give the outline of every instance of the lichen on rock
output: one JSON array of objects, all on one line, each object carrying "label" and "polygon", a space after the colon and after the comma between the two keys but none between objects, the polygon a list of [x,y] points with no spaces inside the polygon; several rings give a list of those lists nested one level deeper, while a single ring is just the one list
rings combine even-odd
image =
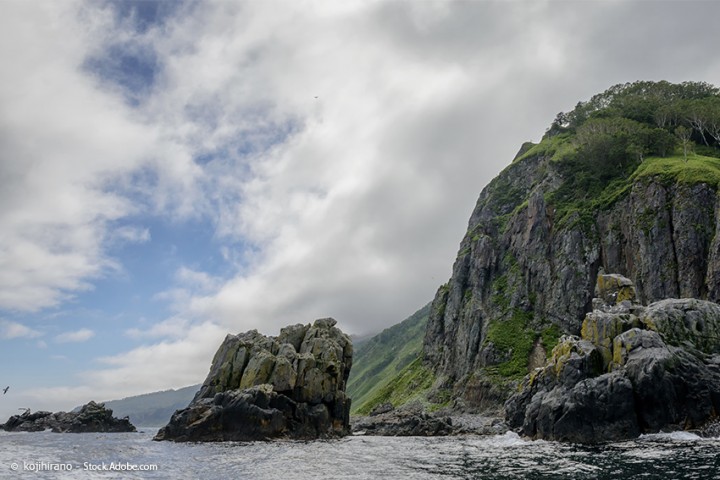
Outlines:
[{"label": "lichen on rock", "polygon": [[[720,306],[711,302],[692,299],[666,299],[644,307],[624,299],[617,305],[617,295],[611,294],[598,299],[593,304],[599,308],[587,314],[581,330],[581,337],[567,336],[562,338],[544,367],[536,370],[524,379],[518,391],[505,403],[507,423],[527,437],[589,443],[618,440],[665,429],[700,429],[715,420],[720,409],[720,365],[718,353],[720,349],[717,338],[704,336],[701,332],[715,332],[720,326]],[[612,287],[632,288],[625,280]],[[598,284],[608,277],[601,275]]]}]

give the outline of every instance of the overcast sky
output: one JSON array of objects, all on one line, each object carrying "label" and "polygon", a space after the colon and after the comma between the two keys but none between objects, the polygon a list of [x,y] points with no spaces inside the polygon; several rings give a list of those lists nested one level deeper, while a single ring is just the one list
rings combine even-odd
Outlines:
[{"label": "overcast sky", "polygon": [[0,400],[0,423],[20,407],[52,410],[201,382],[224,335],[254,329],[273,335],[282,326],[332,315],[349,334],[376,332],[397,323],[431,300],[438,286],[447,280],[478,193],[511,159],[524,141],[538,141],[557,113],[617,83],[637,80],[702,81],[720,84],[719,36],[720,2],[640,1],[481,1],[171,2],[8,0],[0,2],[0,384],[11,388]]}]

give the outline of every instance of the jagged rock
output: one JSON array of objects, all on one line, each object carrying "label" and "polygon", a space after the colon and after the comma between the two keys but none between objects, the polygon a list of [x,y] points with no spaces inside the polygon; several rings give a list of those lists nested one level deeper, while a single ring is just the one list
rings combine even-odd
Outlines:
[{"label": "jagged rock", "polygon": [[155,440],[192,441],[243,441],[279,438],[310,439],[346,435],[350,432],[349,421],[350,400],[344,393],[352,362],[352,344],[349,337],[335,327],[334,319],[318,319],[311,325],[295,325],[283,328],[277,337],[267,337],[254,330],[237,335],[228,335],[215,355],[208,376],[188,408],[176,411],[169,423],[157,433]]},{"label": "jagged rock", "polygon": [[46,411],[31,412],[28,408],[23,414],[10,417],[6,423],[0,427],[7,431],[23,431],[27,432],[51,430],[57,433],[121,432],[135,432],[136,428],[131,424],[128,418],[118,419],[112,416],[113,410],[105,408],[104,404],[91,401],[76,412],[59,412],[53,413]]},{"label": "jagged rock", "polygon": [[560,340],[547,364],[524,379],[518,392],[505,403],[506,419],[509,425],[528,437],[588,443],[618,440],[667,429],[701,429],[715,419],[720,411],[720,366],[718,360],[716,340],[706,338],[700,333],[715,330],[720,324],[720,306],[710,302],[691,299],[669,299],[654,303],[644,309],[634,308],[641,316],[629,313],[632,308],[623,308],[614,313],[595,311],[587,315],[581,330],[582,338],[567,336]]}]

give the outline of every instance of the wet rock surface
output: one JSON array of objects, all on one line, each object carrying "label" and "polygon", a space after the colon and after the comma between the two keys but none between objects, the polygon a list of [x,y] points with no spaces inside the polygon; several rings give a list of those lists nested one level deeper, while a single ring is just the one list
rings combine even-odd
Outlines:
[{"label": "wet rock surface", "polygon": [[264,336],[255,330],[237,335],[228,335],[214,357],[208,376],[188,408],[176,411],[169,423],[158,432],[154,440],[193,441],[247,441],[277,438],[310,439],[347,435],[350,431],[349,420],[350,400],[345,394],[345,387],[352,363],[352,344],[350,338],[335,326],[335,319],[318,319],[311,325],[299,324],[283,328],[277,337]]}]

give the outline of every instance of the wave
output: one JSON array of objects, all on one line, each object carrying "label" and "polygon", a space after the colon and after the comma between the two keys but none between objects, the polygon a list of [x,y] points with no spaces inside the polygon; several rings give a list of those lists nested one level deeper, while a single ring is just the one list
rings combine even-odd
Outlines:
[{"label": "wave", "polygon": [[678,441],[685,442],[690,441],[711,440],[714,438],[702,437],[692,432],[684,431],[675,431],[673,432],[662,433],[644,434],[640,435],[639,440],[650,440],[654,441],[658,440],[665,441]]}]

